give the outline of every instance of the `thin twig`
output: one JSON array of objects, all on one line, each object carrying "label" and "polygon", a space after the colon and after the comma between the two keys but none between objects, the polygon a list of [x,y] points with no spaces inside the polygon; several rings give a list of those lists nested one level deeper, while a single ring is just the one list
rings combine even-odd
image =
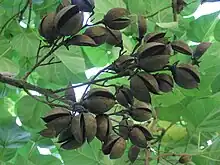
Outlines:
[{"label": "thin twig", "polygon": [[41,66],[44,66],[56,64],[62,63],[62,61],[57,61],[55,62],[50,62],[43,64],[39,65]]},{"label": "thin twig", "polygon": [[32,8],[32,0],[29,0],[29,12],[28,16],[27,29],[29,28],[31,20],[31,16]]},{"label": "thin twig", "polygon": [[145,165],[150,165],[150,150],[149,149],[145,149]]},{"label": "thin twig", "polygon": [[38,63],[39,55],[41,48],[42,50],[41,43],[42,45],[42,40],[40,40],[37,52],[36,59],[36,63]]}]

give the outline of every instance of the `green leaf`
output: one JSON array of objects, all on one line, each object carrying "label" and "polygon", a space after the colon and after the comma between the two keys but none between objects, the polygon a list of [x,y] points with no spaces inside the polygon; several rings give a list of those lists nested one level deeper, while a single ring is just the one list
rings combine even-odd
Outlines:
[{"label": "green leaf", "polygon": [[11,45],[12,43],[14,50],[18,51],[20,55],[20,56],[24,56],[29,57],[36,56],[39,43],[39,39],[38,41],[37,36],[34,32],[30,33],[26,33],[24,32],[19,34],[14,37],[13,37]]},{"label": "green leaf", "polygon": [[12,104],[9,100],[10,99],[5,98],[1,98],[0,101],[0,108],[1,112],[0,119],[1,120],[7,119],[12,117],[13,116],[9,113],[10,107],[11,109],[13,105]]},{"label": "green leaf", "polygon": [[214,36],[217,41],[220,41],[220,31],[219,33],[220,25],[220,21],[218,21],[215,27],[214,32]]},{"label": "green leaf", "polygon": [[42,120],[41,121],[41,117],[45,115],[51,108],[47,105],[36,100],[35,100],[29,96],[24,96],[17,102],[15,106],[17,115],[23,124],[28,127],[32,129],[36,129],[34,130],[37,131],[37,132],[42,129],[44,124]]},{"label": "green leaf", "polygon": [[196,20],[191,22],[190,25],[190,27],[187,32],[187,36],[189,39],[190,40],[195,42],[208,41],[211,35],[213,35],[213,31],[217,22],[218,22],[218,18],[219,12],[214,13],[209,15],[206,15],[202,16]]},{"label": "green leaf", "polygon": [[17,75],[19,73],[19,69],[18,64],[17,66],[14,62],[7,58],[3,57],[1,57],[0,60],[0,72],[5,72],[10,73],[14,75]]},{"label": "green leaf", "polygon": [[131,0],[127,0],[127,5],[130,12],[136,14],[145,14],[146,10],[144,7],[145,5],[144,0],[139,0],[137,4],[137,1]]}]

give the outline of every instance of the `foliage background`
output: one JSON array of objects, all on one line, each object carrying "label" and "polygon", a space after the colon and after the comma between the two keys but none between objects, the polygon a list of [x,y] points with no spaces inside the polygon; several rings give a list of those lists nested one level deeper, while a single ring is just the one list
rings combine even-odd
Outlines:
[{"label": "foliage background", "polygon": [[[175,34],[178,38],[190,43],[194,42],[211,41],[213,44],[202,58],[200,66],[201,82],[199,89],[187,90],[178,87],[171,93],[160,96],[156,96],[153,100],[153,105],[159,108],[159,126],[166,128],[172,123],[172,127],[167,131],[162,141],[161,152],[170,152],[181,153],[185,152],[193,155],[193,163],[199,165],[216,165],[220,164],[220,139],[219,135],[220,129],[220,58],[219,54],[220,50],[220,22],[218,17],[219,12],[203,16],[197,19],[193,17],[183,17],[193,13],[199,5],[200,1],[185,0],[190,4],[180,14],[177,22],[173,22],[172,15],[171,0],[138,0],[138,2],[133,0],[95,0],[96,5],[95,12],[95,20],[99,20],[110,9],[116,7],[127,7],[134,17],[138,14],[142,14],[148,16],[148,32],[165,30],[170,35]],[[0,86],[0,160],[2,165],[58,165],[63,164],[67,165],[76,164],[90,165],[94,164],[105,165],[122,165],[129,164],[127,161],[127,153],[121,160],[110,160],[100,152],[100,147],[101,144],[97,141],[85,145],[80,149],[72,151],[66,151],[60,150],[56,143],[37,134],[43,128],[43,124],[40,118],[51,108],[46,105],[35,100],[19,89],[1,83]],[[40,37],[38,33],[38,26],[43,15],[49,12],[54,11],[60,0],[33,0],[33,7],[31,13],[31,24],[29,29],[20,26],[16,20],[12,20],[0,35],[0,72],[9,72],[20,78],[32,67],[35,62]],[[61,64],[39,67],[28,79],[29,82],[46,88],[59,88],[63,87],[70,81],[77,83],[88,81],[84,71],[93,67],[102,67],[116,59],[118,52],[117,48],[105,45],[96,48],[82,47],[72,47],[69,52],[63,47],[55,53],[56,58],[62,61]],[[16,14],[25,4],[25,0],[0,0],[0,27],[2,28],[6,21]],[[123,36],[125,47],[129,53],[136,42],[133,38],[138,31],[134,27],[130,27],[123,31]],[[48,148],[52,154],[49,155],[41,155],[38,149],[39,147]],[[190,57],[186,56],[182,57],[177,55],[174,59],[182,58],[180,60],[189,61]],[[28,17],[28,10],[24,14],[25,18],[21,25],[27,23]],[[16,124],[16,116],[21,120],[22,126]],[[140,156],[140,160],[136,161],[135,165],[144,164]],[[212,145],[207,144],[207,140],[212,140]],[[160,164],[166,164],[166,160],[162,160]],[[153,159],[150,163],[157,164]],[[123,82],[123,79],[116,82]]]}]

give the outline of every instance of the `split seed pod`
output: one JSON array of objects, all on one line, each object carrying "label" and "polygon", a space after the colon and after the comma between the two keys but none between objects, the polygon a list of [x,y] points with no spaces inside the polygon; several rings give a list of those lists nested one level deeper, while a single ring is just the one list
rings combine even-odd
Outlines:
[{"label": "split seed pod", "polygon": [[87,12],[93,12],[93,10],[95,7],[95,5],[94,0],[71,0],[72,4],[73,5],[77,5],[79,7],[80,11]]},{"label": "split seed pod", "polygon": [[56,13],[57,13],[65,7],[71,5],[69,1],[70,0],[62,0],[62,2],[58,5],[56,9]]},{"label": "split seed pod", "polygon": [[141,15],[139,15],[138,18],[138,29],[139,37],[141,40],[147,31],[147,22],[145,17]]},{"label": "split seed pod", "polygon": [[142,106],[136,106],[138,107],[133,107],[129,113],[133,120],[141,122],[147,121],[151,119],[152,117],[152,112],[149,108]]},{"label": "split seed pod", "polygon": [[82,27],[84,19],[84,17],[83,12],[79,11],[79,8],[77,6],[73,5],[68,5],[70,6],[65,7],[57,13],[56,17],[55,18],[55,25],[58,32],[62,35],[66,36],[73,35],[79,32]]},{"label": "split seed pod", "polygon": [[120,121],[119,126],[119,135],[125,139],[126,140],[128,140],[129,133],[131,128],[133,125],[133,121],[132,120],[124,119]]},{"label": "split seed pod", "polygon": [[144,42],[146,43],[151,42],[158,42],[158,40],[163,39],[161,38],[165,38],[163,37],[167,34],[163,32],[158,33],[154,32],[150,32],[152,33],[148,33],[144,38]]},{"label": "split seed pod", "polygon": [[112,8],[114,9],[110,9],[104,17],[103,22],[105,25],[112,29],[116,30],[120,30],[126,28],[130,23],[131,22],[128,16],[129,16],[129,11],[127,9],[123,8]]},{"label": "split seed pod", "polygon": [[161,91],[166,93],[172,91],[172,90],[174,86],[173,78],[169,75],[165,73],[158,73],[160,74],[156,74],[155,77],[158,83],[159,87],[159,88]]},{"label": "split seed pod", "polygon": [[106,155],[110,154],[110,159],[117,159],[121,157],[123,155],[126,148],[126,142],[123,138],[119,137],[114,137],[116,138],[110,138],[110,140],[103,144],[102,149],[103,153]]},{"label": "split seed pod", "polygon": [[201,42],[200,44],[196,46],[196,48],[193,53],[192,58],[192,63],[193,65],[196,64],[198,65],[199,62],[198,61],[201,57],[208,49],[211,45],[213,43],[209,42]]},{"label": "split seed pod", "polygon": [[179,64],[181,65],[173,66],[171,69],[175,83],[181,87],[187,89],[197,88],[199,83],[200,83],[199,73],[194,66],[193,66],[189,64]]},{"label": "split seed pod", "polygon": [[106,39],[106,43],[113,46],[121,46],[122,42],[122,33],[118,30],[109,30],[112,32],[108,32],[107,38]]},{"label": "split seed pod", "polygon": [[113,64],[112,70],[113,70],[117,73],[126,71],[129,67],[130,66],[134,63],[134,58],[128,55],[123,55],[119,57]]},{"label": "split seed pod", "polygon": [[171,43],[172,49],[178,52],[183,54],[190,55],[190,57],[193,53],[192,49],[190,48],[188,44],[183,41],[179,40],[176,40]]},{"label": "split seed pod", "polygon": [[125,107],[129,107],[129,105],[133,105],[134,100],[133,97],[131,90],[128,88],[123,86],[119,88],[116,93],[116,99],[118,102],[120,104]]},{"label": "split seed pod", "polygon": [[91,113],[98,114],[102,114],[110,110],[115,104],[115,98],[113,94],[107,90],[103,88],[95,88],[91,90],[90,90],[85,97],[86,97],[84,101],[84,105]]},{"label": "split seed pod", "polygon": [[148,141],[152,140],[153,138],[152,134],[145,128],[139,125],[134,125],[131,130],[129,134],[129,137],[132,143],[137,146],[141,148],[146,148],[148,145]]},{"label": "split seed pod", "polygon": [[55,14],[56,13],[49,13],[48,15],[44,16],[39,27],[39,32],[41,36],[45,38],[48,42],[53,42],[58,36],[55,26],[54,22]]},{"label": "split seed pod", "polygon": [[95,26],[87,28],[85,32],[83,34],[88,36],[94,40],[97,45],[101,45],[105,43],[106,39],[107,39],[108,33],[105,27],[101,26]]},{"label": "split seed pod", "polygon": [[96,117],[97,127],[97,131],[96,136],[100,141],[104,141],[105,142],[110,134],[112,130],[112,124],[110,120],[107,115],[97,115]]},{"label": "split seed pod", "polygon": [[140,152],[140,148],[134,145],[132,145],[129,149],[128,153],[128,157],[131,163],[134,163],[136,159],[137,159]]},{"label": "split seed pod", "polygon": [[145,83],[145,81],[138,75],[134,75],[130,80],[130,88],[132,93],[135,98],[139,100],[147,103],[151,103],[151,98],[148,87],[147,86]]},{"label": "split seed pod", "polygon": [[179,163],[184,164],[191,162],[192,158],[190,155],[184,155],[180,157],[179,162]]},{"label": "split seed pod", "polygon": [[75,35],[75,36],[71,38],[72,39],[68,41],[67,46],[71,45],[84,46],[89,46],[94,47],[98,46],[92,38],[86,35]]},{"label": "split seed pod", "polygon": [[67,87],[69,88],[69,90],[68,88],[65,92],[65,97],[68,101],[69,100],[73,102],[76,102],[76,100],[74,88],[70,88],[72,85],[72,84],[70,81]]}]

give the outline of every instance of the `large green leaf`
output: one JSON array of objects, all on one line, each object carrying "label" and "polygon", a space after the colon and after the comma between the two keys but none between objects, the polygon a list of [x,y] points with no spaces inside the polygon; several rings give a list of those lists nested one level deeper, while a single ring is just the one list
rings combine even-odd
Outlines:
[{"label": "large green leaf", "polygon": [[220,28],[220,21],[218,21],[215,27],[214,32],[214,36],[217,41],[220,41],[220,30],[219,32]]},{"label": "large green leaf", "polygon": [[29,96],[24,96],[17,102],[15,106],[17,114],[17,115],[20,119],[22,123],[23,124],[28,127],[34,129],[36,130],[34,131],[38,131],[43,128],[44,123],[42,122],[41,117],[45,115],[45,113],[49,111],[51,108],[45,104],[42,103],[36,100],[35,100]]},{"label": "large green leaf", "polygon": [[213,35],[213,31],[218,20],[219,11],[215,13],[208,15],[206,15],[202,16],[196,20],[191,22],[190,25],[190,29],[188,29],[187,34],[187,38],[188,36],[189,40],[196,42],[206,41],[209,40],[210,36]]},{"label": "large green leaf", "polygon": [[7,58],[3,57],[1,57],[0,60],[0,72],[6,72],[10,73],[14,75],[17,75],[19,73],[19,69],[18,64],[17,66],[14,62]]}]

